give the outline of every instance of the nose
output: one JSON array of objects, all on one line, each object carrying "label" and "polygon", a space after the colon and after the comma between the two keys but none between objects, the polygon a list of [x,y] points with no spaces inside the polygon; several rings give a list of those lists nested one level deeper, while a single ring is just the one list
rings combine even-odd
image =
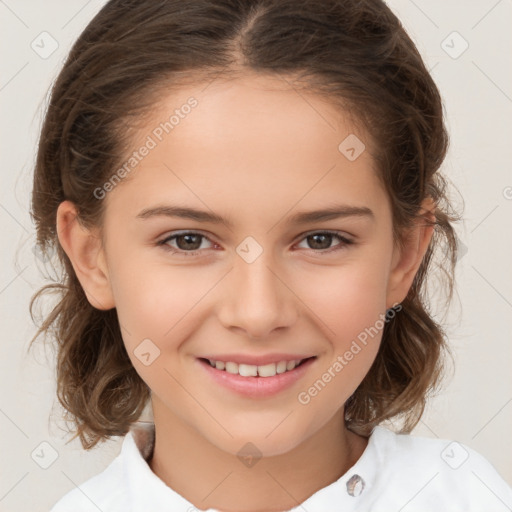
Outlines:
[{"label": "nose", "polygon": [[237,256],[235,260],[234,267],[227,277],[228,281],[222,290],[220,301],[219,318],[224,327],[233,331],[237,330],[246,337],[252,339],[267,339],[276,331],[292,326],[298,315],[298,306],[299,300],[287,284],[284,273],[264,252],[254,262],[248,263]]}]

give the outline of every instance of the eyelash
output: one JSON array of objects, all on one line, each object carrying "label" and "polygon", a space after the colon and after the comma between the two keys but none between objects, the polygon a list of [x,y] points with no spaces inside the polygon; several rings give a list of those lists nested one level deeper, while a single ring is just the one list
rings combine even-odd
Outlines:
[{"label": "eyelash", "polygon": [[[309,249],[309,250],[322,255],[327,253],[330,254],[345,249],[354,243],[353,241],[343,236],[339,233],[334,231],[325,230],[323,231],[315,231],[304,234],[299,242],[313,235],[330,235],[342,242],[333,248],[321,250]],[[169,236],[157,243],[157,245],[162,247],[165,251],[168,251],[174,254],[179,254],[186,257],[196,256],[201,252],[200,250],[192,251],[186,251],[170,247],[167,243],[178,237],[188,235],[196,235],[210,241],[208,237],[200,233],[192,231],[183,231]]]}]

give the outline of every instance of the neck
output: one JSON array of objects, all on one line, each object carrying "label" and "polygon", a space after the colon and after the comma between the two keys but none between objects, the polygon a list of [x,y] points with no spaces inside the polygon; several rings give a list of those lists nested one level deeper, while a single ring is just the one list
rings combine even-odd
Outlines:
[{"label": "neck", "polygon": [[195,430],[170,413],[168,409],[157,406],[153,397],[153,407],[155,426],[155,444],[153,456],[149,463],[152,470],[161,480],[200,510],[211,508],[225,512],[274,512],[293,509],[317,491],[339,479],[360,457],[366,447],[368,440],[347,430],[344,424],[343,407],[320,430],[287,453],[261,458],[254,464],[243,464],[238,456],[220,449]]}]

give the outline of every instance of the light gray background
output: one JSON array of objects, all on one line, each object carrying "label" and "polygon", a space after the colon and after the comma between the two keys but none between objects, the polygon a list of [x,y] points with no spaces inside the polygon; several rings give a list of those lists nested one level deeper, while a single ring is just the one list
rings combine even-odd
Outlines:
[{"label": "light gray background", "polygon": [[[512,485],[510,434],[512,430],[512,284],[512,182],[511,163],[512,105],[511,36],[512,2],[508,0],[390,0],[390,4],[417,43],[443,95],[452,144],[444,169],[465,199],[465,221],[457,228],[463,251],[457,274],[457,291],[447,324],[456,359],[454,374],[439,397],[432,401],[414,435],[458,440],[481,452]],[[28,313],[29,298],[43,282],[33,251],[34,233],[28,211],[35,150],[47,91],[73,42],[105,0],[59,1],[0,0],[0,33],[2,53],[0,83],[1,121],[0,213],[1,237],[0,294],[2,333],[0,424],[1,434],[0,511],[45,511],[67,491],[100,471],[118,454],[122,439],[111,441],[90,452],[83,451],[77,439],[67,445],[59,405],[50,419],[55,398],[54,365],[51,353],[39,348],[25,358],[26,347],[35,330]],[[33,41],[46,51],[51,49],[49,37],[39,35],[45,30],[59,43],[56,51],[44,59],[30,47]],[[52,463],[52,453],[58,457],[46,470],[39,466]],[[459,56],[467,41],[469,48]]]}]

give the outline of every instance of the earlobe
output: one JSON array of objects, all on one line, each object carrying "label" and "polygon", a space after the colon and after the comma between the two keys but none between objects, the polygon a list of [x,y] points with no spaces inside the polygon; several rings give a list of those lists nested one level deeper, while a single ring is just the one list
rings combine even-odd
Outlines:
[{"label": "earlobe", "polygon": [[60,244],[70,260],[77,277],[85,293],[90,304],[97,309],[104,310],[113,309],[115,305],[109,279],[108,270],[100,237],[95,233],[85,227],[79,222],[75,205],[70,201],[65,200],[59,205],[56,217],[57,232]]},{"label": "earlobe", "polygon": [[395,248],[390,276],[389,275],[386,306],[388,308],[394,304],[403,302],[408,293],[423,259],[426,253],[434,231],[435,213],[434,215],[435,205],[431,198],[427,198],[423,203],[420,215],[416,221],[414,227],[410,229],[405,238],[402,249]]}]

